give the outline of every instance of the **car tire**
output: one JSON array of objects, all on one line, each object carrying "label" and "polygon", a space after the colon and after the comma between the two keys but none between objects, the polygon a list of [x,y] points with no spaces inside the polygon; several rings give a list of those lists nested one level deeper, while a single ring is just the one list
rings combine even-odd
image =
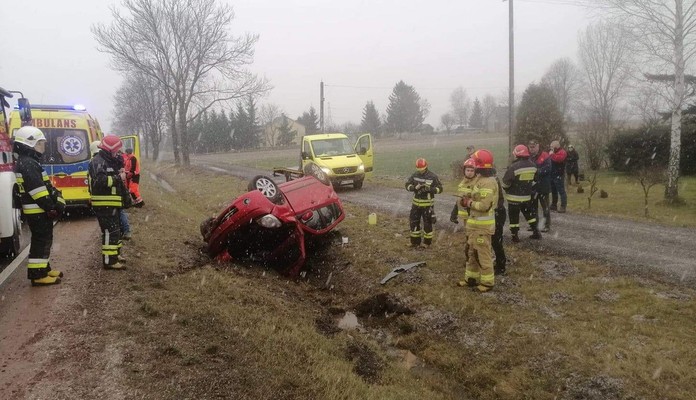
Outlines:
[{"label": "car tire", "polygon": [[358,189],[362,188],[364,180],[365,179],[361,179],[359,180],[355,180],[353,183],[353,185],[354,189]]},{"label": "car tire", "polygon": [[282,199],[282,195],[280,190],[277,184],[270,177],[263,175],[258,175],[251,180],[248,185],[248,190],[251,191],[257,190],[261,192],[268,200],[275,204],[279,204]]},{"label": "car tire", "polygon": [[[13,235],[10,237],[0,239],[0,258],[6,258],[11,259],[15,257],[19,254],[20,250],[21,240],[20,242],[21,228],[21,223],[19,215],[16,215],[14,224]],[[18,213],[17,209],[15,209]]]},{"label": "car tire", "polygon": [[308,163],[303,170],[305,175],[309,175],[314,177],[318,180],[325,185],[330,186],[331,182],[328,176],[317,164],[313,163]]}]

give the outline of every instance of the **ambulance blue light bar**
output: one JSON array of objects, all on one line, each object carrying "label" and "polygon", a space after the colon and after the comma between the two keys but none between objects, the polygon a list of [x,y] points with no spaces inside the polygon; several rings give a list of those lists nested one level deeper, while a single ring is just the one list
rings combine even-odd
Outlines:
[{"label": "ambulance blue light bar", "polygon": [[[52,105],[32,104],[31,106],[32,110],[65,110],[82,111],[86,111],[86,107],[80,104],[72,105]],[[16,110],[19,107],[15,106],[15,107]]]}]

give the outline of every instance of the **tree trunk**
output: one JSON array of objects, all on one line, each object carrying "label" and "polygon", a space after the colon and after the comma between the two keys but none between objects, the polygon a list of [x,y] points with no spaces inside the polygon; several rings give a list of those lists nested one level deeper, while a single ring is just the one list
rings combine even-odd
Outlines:
[{"label": "tree trunk", "polygon": [[183,102],[179,106],[178,114],[179,122],[178,120],[180,138],[181,148],[181,152],[182,162],[184,166],[190,166],[190,150],[188,134],[187,129],[186,114],[186,110]]},{"label": "tree trunk", "polygon": [[675,21],[675,41],[674,45],[675,69],[674,98],[671,122],[671,130],[670,153],[668,168],[668,181],[665,190],[665,200],[669,203],[674,202],[678,197],[678,187],[681,139],[681,124],[682,104],[685,92],[685,67],[683,43],[684,36],[683,23],[683,4],[682,0],[676,0]]}]

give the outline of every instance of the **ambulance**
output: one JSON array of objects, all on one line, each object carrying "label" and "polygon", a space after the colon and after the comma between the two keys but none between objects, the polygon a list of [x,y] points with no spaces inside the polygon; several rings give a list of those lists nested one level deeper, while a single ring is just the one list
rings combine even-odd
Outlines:
[{"label": "ambulance", "polygon": [[[90,150],[90,143],[103,138],[103,133],[96,118],[89,114],[83,105],[31,105],[31,125],[41,129],[47,139],[46,150],[41,159],[41,163],[44,169],[49,176],[53,185],[61,191],[68,207],[75,206],[90,206],[90,196],[88,186],[88,168],[91,157]],[[10,132],[12,136],[22,125],[18,110],[14,110],[10,115]]]}]

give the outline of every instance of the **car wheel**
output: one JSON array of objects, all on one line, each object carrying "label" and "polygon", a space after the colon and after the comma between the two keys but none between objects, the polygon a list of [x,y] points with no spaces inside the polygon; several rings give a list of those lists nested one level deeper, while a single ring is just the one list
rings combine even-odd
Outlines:
[{"label": "car wheel", "polygon": [[353,187],[356,189],[360,189],[363,185],[364,180],[362,179],[360,180],[355,180],[353,184]]},{"label": "car wheel", "polygon": [[258,190],[268,199],[273,203],[276,204],[280,202],[282,198],[282,195],[278,186],[269,176],[260,175],[255,177],[249,182],[248,189],[250,191]]},{"label": "car wheel", "polygon": [[[1,239],[0,242],[0,257],[13,258],[19,254],[20,250],[21,221],[19,215],[15,215],[15,219],[13,236]],[[20,212],[15,208],[16,213]]]},{"label": "car wheel", "polygon": [[308,163],[310,164],[305,165],[304,170],[305,175],[313,176],[322,183],[328,186],[332,184],[327,174],[317,165],[313,163]]}]

